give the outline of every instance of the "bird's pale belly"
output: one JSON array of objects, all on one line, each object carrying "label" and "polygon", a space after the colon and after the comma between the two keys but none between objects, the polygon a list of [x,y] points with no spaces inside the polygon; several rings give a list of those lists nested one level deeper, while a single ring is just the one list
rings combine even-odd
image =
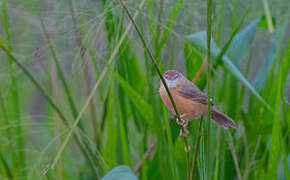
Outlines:
[{"label": "bird's pale belly", "polygon": [[[183,119],[187,119],[188,120],[198,118],[200,115],[205,114],[206,114],[206,105],[196,102],[190,99],[185,98],[179,95],[179,94],[176,89],[171,89],[170,91],[172,95],[176,105],[179,113],[182,117]],[[164,88],[160,88],[159,92],[162,99],[170,111],[174,114],[175,114],[175,112],[169,97],[165,89]]]}]

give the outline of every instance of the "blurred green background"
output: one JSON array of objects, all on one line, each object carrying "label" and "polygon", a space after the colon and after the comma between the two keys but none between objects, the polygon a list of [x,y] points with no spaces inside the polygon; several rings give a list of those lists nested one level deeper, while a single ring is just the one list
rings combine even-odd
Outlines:
[{"label": "blurred green background", "polygon": [[[174,120],[169,123],[170,113],[161,101],[158,91],[160,80],[139,37],[118,0],[66,0],[62,1],[52,0],[0,0],[0,26],[1,46],[0,61],[0,179],[100,179],[113,168],[118,167],[103,179],[122,178],[129,179],[187,179],[187,162],[183,138],[179,137],[179,127]],[[212,22],[211,77],[207,76],[206,69],[201,68],[206,56],[206,1],[174,0],[126,0],[126,5],[132,14],[137,13],[135,20],[159,65],[162,73],[169,69],[175,69],[183,73],[190,80],[196,79],[196,84],[201,90],[206,91],[206,80],[210,78],[210,95],[217,108],[231,117],[239,126],[235,129],[224,130],[212,121],[210,128],[210,148],[205,141],[207,124],[204,117],[202,126],[200,143],[195,150],[200,119],[191,121],[189,126],[190,134],[187,138],[190,149],[189,153],[190,165],[194,164],[194,153],[198,148],[197,159],[193,179],[289,179],[290,153],[290,140],[289,136],[290,118],[290,42],[289,38],[290,30],[290,4],[288,0],[261,0],[257,1],[245,0],[213,0]],[[208,155],[205,150],[210,149]]]}]

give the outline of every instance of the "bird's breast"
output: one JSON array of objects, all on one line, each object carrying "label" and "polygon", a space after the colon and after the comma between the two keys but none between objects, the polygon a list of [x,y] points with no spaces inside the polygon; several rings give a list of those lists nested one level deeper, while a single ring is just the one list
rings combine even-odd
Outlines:
[{"label": "bird's breast", "polygon": [[[185,115],[185,118],[188,119],[192,119],[197,117],[202,114],[206,111],[206,106],[202,104],[185,97],[181,96],[178,91],[179,87],[175,87],[177,88],[171,88],[170,91],[172,95],[178,111],[181,115]],[[174,114],[175,114],[175,112],[173,106],[167,93],[165,88],[161,86],[159,90],[159,91],[161,98],[170,111]]]}]

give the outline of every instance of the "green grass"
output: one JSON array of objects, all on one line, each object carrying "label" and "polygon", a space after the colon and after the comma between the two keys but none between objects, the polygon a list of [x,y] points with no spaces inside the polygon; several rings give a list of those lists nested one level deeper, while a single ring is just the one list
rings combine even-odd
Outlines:
[{"label": "green grass", "polygon": [[[1,9],[0,36],[0,64],[0,179],[100,179],[112,169],[118,167],[115,171],[109,173],[107,177],[113,176],[134,178],[133,173],[140,179],[276,179],[283,180],[289,179],[289,134],[290,130],[289,87],[290,52],[289,33],[289,4],[287,0],[240,1],[209,0],[205,1],[175,0],[164,1],[160,0],[125,0],[125,10],[118,0],[112,1],[71,0],[58,2],[28,0],[24,2],[12,0],[0,2]],[[195,80],[195,84],[211,98],[218,109],[227,114],[237,123],[238,128],[225,130],[203,116],[189,123],[189,136],[185,138],[179,136],[180,127],[175,120],[169,122],[170,114],[159,96],[158,90],[160,83],[165,83],[162,74],[168,69],[175,69],[183,73],[190,80]],[[200,68],[207,57],[208,61],[205,68]],[[127,165],[128,169],[119,165]]]},{"label": "green grass", "polygon": [[[211,87],[211,79],[212,81],[211,72],[212,63],[211,56],[211,43],[212,37],[213,17],[213,1],[211,0],[207,0],[207,13],[206,18],[207,16],[206,30],[207,34],[206,39],[206,45],[207,51],[206,49],[207,69],[207,74],[206,78],[207,82],[206,84],[207,88],[207,102],[211,101],[211,96],[212,92]],[[202,134],[207,137],[206,138],[206,179],[211,179],[211,173],[212,169],[211,164],[211,154],[213,153],[211,145],[211,127],[210,129],[211,121],[211,104],[207,103],[207,117],[206,130],[206,134]]]},{"label": "green grass", "polygon": [[[12,59],[8,57],[9,65],[9,71],[11,83],[10,88],[10,99],[12,108],[12,112],[6,117],[6,121],[14,121],[18,124],[17,128],[13,129],[13,136],[9,136],[13,138],[9,143],[16,142],[13,148],[11,156],[12,157],[13,165],[13,172],[24,179],[26,179],[27,172],[26,171],[26,163],[25,146],[22,134],[23,133],[21,123],[20,109],[19,100],[19,94],[17,78],[15,73],[15,69],[13,67],[13,63]],[[11,54],[12,52],[12,43],[11,39],[10,28],[9,15],[8,15],[6,2],[4,1],[2,4],[2,14],[3,24],[4,36],[6,41],[5,42],[7,45],[7,49]]]}]

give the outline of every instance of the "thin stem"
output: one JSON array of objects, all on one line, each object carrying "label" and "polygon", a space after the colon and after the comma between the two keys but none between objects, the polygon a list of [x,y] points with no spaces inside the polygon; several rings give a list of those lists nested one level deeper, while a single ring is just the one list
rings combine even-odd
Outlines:
[{"label": "thin stem", "polygon": [[[20,174],[18,175],[24,178],[22,179],[26,179],[27,174],[26,169],[26,155],[24,150],[25,146],[22,134],[22,130],[20,112],[19,98],[18,83],[14,68],[13,67],[13,61],[9,56],[8,60],[9,64],[8,69],[9,67],[9,73],[11,81],[10,89],[11,95],[11,99],[13,106],[13,113],[11,113],[11,120],[16,120],[16,121],[19,125],[16,129],[16,131],[12,131],[15,136],[14,140],[16,144],[15,148],[20,150],[20,151],[12,153],[12,158],[13,170],[15,174]],[[1,4],[2,6],[2,12],[3,28],[8,51],[12,54],[12,47],[10,31],[10,26],[8,13],[6,5],[6,1],[5,1]],[[19,173],[19,168],[20,168],[24,169]]]},{"label": "thin stem", "polygon": [[[207,0],[207,61],[208,59],[207,68],[207,102],[210,102],[210,82],[211,78],[210,69],[212,63],[211,62],[211,57],[210,52],[211,44],[212,18],[212,0]],[[206,171],[207,179],[210,179],[210,132],[211,106],[210,108],[211,104],[209,103],[207,103],[207,143],[206,154],[207,158],[206,165]]]},{"label": "thin stem", "polygon": [[17,59],[13,56],[5,46],[1,44],[0,47],[7,55],[8,57],[12,59],[15,64],[24,72],[37,88],[48,102],[55,110],[64,121],[66,125],[68,122],[66,118],[65,118],[63,114],[60,110],[52,100],[45,92],[44,90],[32,75]]},{"label": "thin stem", "polygon": [[[78,112],[73,100],[72,96],[68,87],[67,83],[65,79],[62,71],[56,54],[52,44],[48,33],[46,29],[45,25],[43,21],[41,21],[42,29],[44,33],[46,39],[52,56],[53,61],[54,60],[57,72],[58,75],[61,81],[63,87],[65,91],[66,96],[68,101],[74,118],[77,118],[78,114]],[[88,161],[92,161],[90,162],[89,162],[94,172],[95,172],[96,166],[94,167],[92,159],[89,159],[89,154],[92,155],[93,155],[92,151],[88,148],[80,147],[82,146],[88,146],[88,144],[82,144],[80,139],[76,136],[74,137],[84,154]],[[60,116],[61,119],[64,120],[65,125],[68,127],[69,125],[67,120],[66,120],[62,118],[65,118]],[[82,130],[83,130],[83,126],[81,123],[77,125]],[[51,100],[52,102],[54,101],[52,100]]]},{"label": "thin stem", "polygon": [[237,174],[238,180],[242,180],[241,172],[240,172],[238,160],[237,155],[235,151],[234,145],[233,143],[233,139],[230,133],[231,132],[227,132],[229,139],[229,144],[232,154],[235,166],[235,167]]},{"label": "thin stem", "polygon": [[[57,69],[55,64],[51,62],[50,66],[51,68],[51,80],[52,92],[53,100],[55,101],[57,100],[58,90],[58,86],[57,82],[58,78],[56,70]],[[56,148],[56,152],[57,152],[60,146],[61,142],[61,137],[60,139],[61,133],[61,124],[59,116],[54,112],[53,113],[53,117],[55,125],[55,130],[54,128],[56,139],[55,144]],[[56,169],[57,179],[61,180],[63,179],[62,174],[62,161],[59,161],[56,166]]]},{"label": "thin stem", "polygon": [[190,151],[188,144],[187,139],[184,135],[185,150],[186,154],[187,168],[187,180],[190,180],[190,164],[189,149]]},{"label": "thin stem", "polygon": [[207,59],[204,59],[202,64],[195,75],[192,81],[192,83],[195,83],[198,79],[205,68],[206,68],[207,64]]},{"label": "thin stem", "polygon": [[180,123],[182,121],[181,119],[175,103],[173,98],[162,74],[158,66],[157,62],[153,56],[153,55],[150,50],[146,43],[146,42],[142,34],[129,11],[126,6],[122,0],[118,0],[120,1],[120,3],[126,12],[134,27],[137,32],[138,35],[142,42],[142,43],[148,54],[152,63],[153,63],[154,67],[164,86],[172,103],[177,117]]},{"label": "thin stem", "polygon": [[267,0],[263,0],[264,12],[265,10],[266,17],[268,28],[269,33],[272,34],[273,34],[274,30],[274,28],[272,20],[271,15],[268,4]]},{"label": "thin stem", "polygon": [[215,170],[213,179],[216,180],[220,179],[219,178],[219,171],[220,157],[221,141],[220,142],[221,137],[220,139],[221,133],[221,129],[219,128],[217,128],[216,140],[217,140],[216,156],[215,165]]},{"label": "thin stem", "polygon": [[203,121],[203,115],[200,120],[198,132],[196,137],[196,141],[194,150],[194,154],[192,163],[191,178],[189,179],[193,179],[195,170],[197,157],[199,146],[200,141],[201,137],[201,129]]},{"label": "thin stem", "polygon": [[256,146],[251,158],[251,159],[244,173],[243,179],[246,180],[248,179],[248,175],[250,171],[251,170],[253,165],[254,165],[255,161],[256,154],[258,149],[260,145],[261,138],[261,134],[260,136],[259,134],[258,139],[256,143]]},{"label": "thin stem", "polygon": [[[176,105],[168,87],[158,66],[157,62],[153,56],[153,55],[148,47],[143,35],[142,34],[129,11],[125,4],[122,0],[119,0],[121,5],[124,9],[133,25],[138,35],[142,42],[142,43],[148,54],[152,63],[153,63],[155,69],[160,78],[162,83],[164,86],[172,104],[176,115],[179,122],[181,122],[180,114],[179,113],[177,109]],[[186,137],[184,137],[185,149],[186,149],[187,157],[186,155],[187,161],[188,163],[189,161],[189,148]],[[191,164],[187,163],[187,179],[191,178],[190,177],[190,165]],[[181,126],[183,132],[185,132],[185,130],[183,126]]]},{"label": "thin stem", "polygon": [[229,47],[233,39],[236,35],[240,29],[249,12],[250,12],[250,8],[249,7],[241,19],[239,23],[235,28],[229,39],[226,43],[221,51],[218,55],[213,66],[214,68],[215,70],[216,68],[220,63],[223,56],[225,54]]},{"label": "thin stem", "polygon": [[66,95],[66,97],[69,103],[70,107],[71,110],[74,117],[76,117],[78,113],[72,97],[71,93],[69,89],[63,73],[56,54],[54,48],[52,44],[48,33],[45,25],[43,21],[41,21],[42,29],[45,37],[52,56],[52,58],[55,64],[58,76],[61,81],[62,85]]},{"label": "thin stem", "polygon": [[[81,31],[77,29],[77,19],[73,8],[73,4],[72,0],[69,0],[69,7],[72,20],[73,28],[75,33],[78,45],[80,48],[80,55],[82,59],[84,66],[84,75],[85,79],[86,89],[87,96],[89,96],[91,88],[91,85],[89,73],[89,69],[88,62],[86,62],[86,59],[85,54],[87,53],[87,49],[84,43],[83,44],[82,36],[83,36]],[[91,100],[89,105],[90,111],[90,117],[92,125],[93,134],[94,140],[96,144],[96,146],[99,150],[99,138],[97,132],[96,113],[95,105],[94,104],[93,100]],[[77,113],[74,117],[75,118],[77,117]]]},{"label": "thin stem", "polygon": [[[13,61],[24,73],[33,83],[41,93],[47,101],[57,113],[67,127],[69,127],[69,125],[68,121],[63,114],[50,97],[46,94],[44,90],[32,75],[15,57],[11,54],[4,44],[1,44],[0,42],[0,48],[5,52],[7,56],[13,60]],[[86,158],[89,162],[91,167],[92,168],[94,173],[97,173],[95,168],[94,165],[95,164],[93,160],[91,159],[90,158],[86,148],[85,148],[80,139],[76,136],[74,136],[75,140],[79,147],[82,152]]]},{"label": "thin stem", "polygon": [[2,91],[0,88],[0,109],[1,115],[5,122],[4,123],[7,127],[7,136],[9,144],[9,148],[12,149],[13,149],[13,145],[12,132],[9,122],[7,111],[7,109],[5,105],[3,96]]},{"label": "thin stem", "polygon": [[[83,105],[81,109],[70,130],[64,140],[62,145],[57,153],[56,157],[55,157],[54,161],[51,166],[52,168],[55,167],[55,166],[63,151],[70,138],[73,134],[73,133],[81,119],[81,118],[89,104],[93,97],[102,80],[104,79],[105,75],[107,72],[110,65],[111,63],[112,65],[113,60],[120,48],[120,47],[128,33],[132,25],[132,23],[128,23],[128,24],[117,45],[114,49],[106,65],[106,66],[100,75],[99,78],[95,84],[89,95],[87,99]],[[142,0],[140,4],[139,5],[139,10],[143,5],[145,0]],[[137,10],[135,14],[134,15],[134,20],[137,16],[139,11]]]},{"label": "thin stem", "polygon": [[136,165],[134,169],[134,174],[137,174],[141,168],[144,160],[150,157],[154,151],[153,151],[155,148],[157,144],[157,140],[153,140],[149,148],[144,155],[143,159],[140,160]]}]

